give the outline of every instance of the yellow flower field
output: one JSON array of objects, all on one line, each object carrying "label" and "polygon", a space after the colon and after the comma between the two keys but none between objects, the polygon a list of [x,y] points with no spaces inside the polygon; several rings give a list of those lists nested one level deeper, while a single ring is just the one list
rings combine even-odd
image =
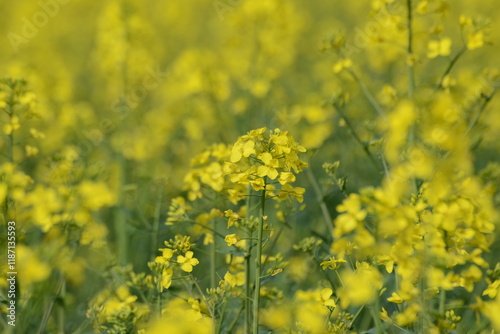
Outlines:
[{"label": "yellow flower field", "polygon": [[314,1],[298,0],[216,0],[160,1],[118,0],[19,0],[0,3],[0,227],[0,333],[258,334],[263,333],[500,333],[500,116],[498,55],[500,51],[499,11],[497,1],[405,0]]}]

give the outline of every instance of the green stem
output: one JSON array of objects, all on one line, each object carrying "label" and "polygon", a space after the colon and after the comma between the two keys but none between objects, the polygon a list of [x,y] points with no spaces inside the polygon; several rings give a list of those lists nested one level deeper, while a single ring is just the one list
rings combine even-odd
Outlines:
[{"label": "green stem", "polygon": [[[250,247],[248,252],[245,256],[245,297],[244,303],[245,313],[245,334],[251,334],[250,318],[251,320],[251,310],[250,303],[251,299],[250,292],[251,265],[250,263],[251,259],[250,252]],[[249,243],[251,240],[252,232],[249,232]]]},{"label": "green stem", "polygon": [[364,310],[365,306],[366,305],[362,305],[358,310],[351,321],[350,322],[350,326],[348,327],[352,327],[354,323],[357,319],[363,310]]},{"label": "green stem", "polygon": [[378,172],[379,170],[379,166],[376,159],[371,152],[367,144],[361,140],[354,127],[349,119],[345,114],[341,107],[334,104],[334,108],[337,110],[341,117],[344,121],[349,129],[355,140],[359,143],[370,160],[375,167]]},{"label": "green stem", "polygon": [[162,186],[158,192],[154,216],[153,228],[152,241],[152,251],[153,259],[158,250],[158,239],[160,220],[161,211],[161,207],[163,196],[163,188]]},{"label": "green stem", "polygon": [[[215,234],[212,239],[211,250],[210,248],[211,253],[210,254],[211,258],[210,265],[210,280],[211,288],[216,288],[216,241]],[[212,219],[212,227],[215,232],[216,229],[216,219]]]},{"label": "green stem", "polygon": [[[15,106],[14,92],[11,92],[11,94],[8,100],[7,105],[6,111],[9,117],[9,121],[11,125],[12,124],[12,120],[14,116],[14,104]],[[8,154],[7,152],[9,162],[13,163],[14,162],[13,155],[14,137],[13,133],[14,131],[13,128],[9,135],[7,135],[8,139]]]},{"label": "green stem", "polygon": [[[245,287],[244,285],[245,293],[245,297],[243,306],[245,310],[245,321],[244,325],[246,334],[251,334],[251,307],[250,303],[251,299],[250,287],[251,269],[251,255],[252,247],[253,231],[248,227],[247,235],[248,239],[247,246],[247,251],[244,258],[245,260]],[[247,191],[249,195],[246,199],[246,216],[247,220],[250,217],[251,209],[250,210],[251,204],[251,188],[249,185]]]},{"label": "green stem", "polygon": [[348,71],[354,79],[359,86],[361,90],[372,106],[378,114],[384,118],[388,117],[387,116],[382,108],[377,101],[373,95],[366,86],[352,69],[348,69]]},{"label": "green stem", "polygon": [[215,235],[213,236],[217,236],[223,239],[225,238],[225,235],[219,232],[218,232],[214,229],[213,228],[201,223],[191,219],[186,219],[185,222],[188,222],[192,224],[197,225],[207,230],[212,232]]},{"label": "green stem", "polygon": [[117,256],[119,265],[125,265],[127,262],[127,245],[128,235],[126,222],[126,218],[124,210],[124,198],[123,194],[124,192],[123,188],[125,176],[124,177],[125,169],[125,165],[124,159],[121,155],[118,157],[119,161],[119,182],[118,197],[117,204],[114,211],[115,215],[114,220],[114,228],[116,237],[117,249]]},{"label": "green stem", "polygon": [[58,318],[58,334],[64,334],[65,332],[64,323],[65,325],[65,313],[64,300],[66,292],[66,283],[67,282],[63,281],[60,294],[60,298],[64,301],[63,302],[58,304],[57,312]]},{"label": "green stem", "polygon": [[426,331],[427,317],[427,312],[425,298],[425,289],[423,276],[422,273],[418,283],[419,293],[419,302],[421,306],[421,310],[418,312],[420,313],[418,317],[417,326],[417,332],[419,333],[423,333]]},{"label": "green stem", "polygon": [[436,90],[441,88],[444,80],[446,76],[450,73],[454,66],[461,57],[465,52],[468,49],[464,46],[454,57],[449,64],[445,71],[442,75],[436,87]]},{"label": "green stem", "polygon": [[[4,215],[5,219],[9,221],[11,220],[15,220],[13,209],[14,205],[13,200],[11,200],[9,191],[5,197],[4,204]],[[14,147],[14,140],[13,129],[7,137],[7,151],[8,149],[7,155],[9,163],[14,163],[13,151]],[[14,93],[12,92],[8,102],[6,111],[9,117],[9,122],[12,123],[12,119],[14,115],[14,103],[15,105],[14,97]]]},{"label": "green stem", "polygon": [[378,313],[380,308],[380,301],[378,297],[375,299],[375,303],[371,306],[371,312],[374,320],[376,332],[377,334],[381,334],[383,333],[383,329],[382,325],[381,320]]},{"label": "green stem", "polygon": [[[413,53],[413,15],[412,0],[407,0],[407,28],[408,32],[407,53],[407,57],[411,57]],[[415,88],[415,80],[414,63],[407,63],[408,77],[408,98],[413,99],[414,92]],[[416,132],[415,125],[416,124],[412,124],[409,129],[408,142],[408,146],[412,146],[415,141]],[[418,191],[417,181],[415,177],[411,177],[413,191],[416,195]]]},{"label": "green stem", "polygon": [[446,293],[447,292],[443,289],[442,288],[440,292],[439,307],[439,313],[440,315],[444,315],[445,311]]},{"label": "green stem", "polygon": [[228,329],[227,333],[233,333],[233,330],[237,323],[240,318],[240,316],[242,312],[245,307],[245,304],[243,304],[238,313],[231,323]]},{"label": "green stem", "polygon": [[266,196],[267,176],[264,179],[264,188],[261,193],[260,210],[260,217],[258,229],[257,245],[257,249],[255,263],[255,288],[254,293],[253,316],[253,334],[258,334],[259,330],[259,317],[260,291],[262,271],[262,263],[261,259],[262,255],[262,250],[263,230],[264,222],[265,204]]},{"label": "green stem", "polygon": [[161,278],[161,274],[159,278],[158,276],[158,288],[157,286],[158,292],[158,298],[157,303],[158,313],[160,320],[162,317],[162,293]]},{"label": "green stem", "polygon": [[483,100],[484,100],[480,108],[471,121],[468,126],[466,131],[466,135],[469,134],[472,129],[477,123],[478,122],[480,117],[488,104],[491,100],[496,92],[496,87],[491,94],[486,96],[482,96]]},{"label": "green stem", "polygon": [[307,175],[314,190],[316,194],[317,200],[320,206],[323,216],[325,223],[330,234],[330,236],[333,232],[333,221],[324,200],[322,192],[311,169],[309,167],[306,171]]},{"label": "green stem", "polygon": [[55,294],[52,300],[46,310],[41,321],[40,326],[37,333],[41,334],[45,332],[45,328],[47,324],[53,309],[56,301],[59,297],[61,291],[63,287],[65,280],[64,275],[61,274],[60,277],[59,281],[57,285]]},{"label": "green stem", "polygon": [[195,286],[199,293],[202,300],[205,304],[212,318],[212,328],[211,333],[215,334],[216,332],[217,323],[214,309],[213,309],[202,290],[195,277],[191,274],[189,274]]},{"label": "green stem", "polygon": [[222,313],[221,313],[219,322],[217,323],[216,332],[218,334],[220,333],[223,323],[225,320],[225,318],[227,307],[228,302],[226,300],[223,305]]}]

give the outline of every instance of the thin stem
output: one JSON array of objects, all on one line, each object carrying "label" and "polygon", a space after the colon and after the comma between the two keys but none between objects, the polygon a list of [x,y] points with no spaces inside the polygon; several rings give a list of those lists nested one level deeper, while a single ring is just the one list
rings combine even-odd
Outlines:
[{"label": "thin stem", "polygon": [[255,288],[254,293],[253,316],[253,334],[258,334],[259,330],[259,314],[260,292],[261,281],[262,271],[262,263],[261,259],[262,255],[262,248],[263,230],[264,222],[265,204],[266,196],[267,176],[264,179],[264,188],[261,193],[260,210],[260,217],[258,229],[257,249],[255,263]]},{"label": "thin stem", "polygon": [[350,327],[352,327],[354,323],[361,313],[365,307],[365,305],[362,305],[354,316],[350,323]]},{"label": "thin stem", "polygon": [[196,221],[191,219],[186,219],[185,222],[188,222],[202,227],[209,231],[211,231],[214,235],[219,237],[223,239],[225,238],[225,235],[219,232],[218,232],[211,227]]},{"label": "thin stem", "polygon": [[[9,121],[11,125],[12,124],[12,120],[14,116],[14,107],[15,103],[14,96],[14,92],[11,92],[11,94],[8,100],[7,105],[6,111],[9,117]],[[9,162],[13,163],[14,161],[13,154],[14,138],[14,134],[13,136],[14,129],[11,129],[11,133],[7,135],[8,141],[8,154],[7,152]]]},{"label": "thin stem", "polygon": [[345,288],[345,285],[341,277],[336,269],[334,270],[343,288],[344,286]]},{"label": "thin stem", "polygon": [[476,114],[469,124],[466,131],[466,135],[469,134],[472,129],[477,123],[478,122],[480,117],[488,104],[491,100],[496,92],[496,87],[490,95],[484,95],[482,96],[484,100],[480,108]]},{"label": "thin stem", "polygon": [[441,88],[444,80],[446,76],[450,73],[454,66],[467,49],[465,46],[454,56],[454,57],[451,61],[443,74],[440,79],[437,85],[436,86],[436,90]]},{"label": "thin stem", "polygon": [[48,308],[47,308],[45,313],[40,324],[40,326],[37,333],[41,334],[45,332],[45,328],[49,319],[50,315],[51,314],[55,303],[59,295],[65,281],[64,275],[61,274],[61,276],[57,285],[56,291],[54,297],[50,303]]},{"label": "thin stem", "polygon": [[[408,32],[407,57],[411,57],[413,53],[413,13],[412,0],[407,0],[407,28]],[[407,62],[408,76],[408,98],[413,99],[414,92],[415,88],[415,79],[414,66],[413,62]],[[412,146],[415,141],[415,124],[412,124],[409,129],[408,142],[408,146]],[[416,194],[418,190],[417,181],[415,177],[411,177],[413,192]]]},{"label": "thin stem", "polygon": [[123,156],[119,155],[118,159],[119,161],[119,187],[117,204],[114,211],[115,215],[114,220],[114,226],[116,238],[118,263],[121,265],[125,265],[127,262],[127,252],[128,234],[126,222],[126,218],[124,210],[124,203],[123,188],[124,182],[125,164]]},{"label": "thin stem", "polygon": [[219,322],[217,323],[216,332],[218,334],[222,331],[221,330],[223,323],[224,322],[227,308],[227,304],[228,304],[227,300],[225,301],[224,302],[223,307],[220,318]]},{"label": "thin stem", "polygon": [[[64,326],[65,322],[65,308],[63,303],[59,303],[58,308],[57,306],[58,324],[58,334],[64,334],[65,332]],[[64,299],[66,294],[66,283],[64,279],[61,288],[60,296],[63,300]]]},{"label": "thin stem", "polygon": [[154,216],[153,226],[152,241],[152,252],[153,256],[155,255],[158,249],[158,237],[160,221],[161,210],[161,206],[163,197],[163,188],[162,186],[158,192]]},{"label": "thin stem", "polygon": [[325,223],[330,234],[334,233],[333,232],[333,221],[326,205],[324,201],[323,195],[314,175],[311,169],[309,167],[306,171],[308,177],[312,186],[316,194],[317,200],[320,206],[323,216]]},{"label": "thin stem", "polygon": [[348,127],[355,140],[359,143],[368,157],[372,163],[376,168],[377,171],[379,171],[379,166],[375,158],[369,149],[368,145],[364,142],[361,139],[357,133],[354,127],[343,111],[341,107],[334,104],[333,103],[334,108],[338,111],[340,115]]},{"label": "thin stem", "polygon": [[[251,313],[250,300],[251,302],[250,293],[250,289],[251,267],[250,260],[251,262],[250,250],[245,256],[245,298],[244,302],[245,314],[245,333],[249,334],[251,331],[250,321],[251,317]],[[250,234],[251,236],[251,232],[249,232]]]},{"label": "thin stem", "polygon": [[216,329],[216,321],[215,312],[206,298],[205,295],[202,290],[195,277],[191,274],[188,276],[190,276],[195,286],[199,293],[201,298],[205,304],[212,318],[212,333],[216,334],[215,333]]},{"label": "thin stem", "polygon": [[[246,334],[251,334],[251,308],[250,304],[251,298],[250,286],[251,270],[251,257],[252,245],[253,231],[250,229],[248,229],[247,234],[248,239],[247,246],[247,251],[244,258],[245,260],[245,287],[244,285],[245,293],[245,298],[243,306],[245,310],[245,323],[244,325]],[[250,210],[251,202],[251,196],[246,197],[246,218],[250,217],[251,209]],[[250,196],[251,191],[252,191],[249,185],[247,191]]]},{"label": "thin stem", "polygon": [[442,288],[440,292],[439,305],[439,313],[440,315],[444,315],[445,311],[446,293],[447,292],[443,289]]},{"label": "thin stem", "polygon": [[161,279],[161,275],[158,279],[158,296],[157,305],[159,317],[161,320],[162,316],[162,292]]},{"label": "thin stem", "polygon": [[243,304],[235,318],[233,320],[228,329],[227,333],[233,333],[233,330],[237,323],[244,308],[245,308],[245,304]]},{"label": "thin stem", "polygon": [[380,155],[380,159],[381,159],[384,170],[384,173],[389,179],[390,175],[390,174],[387,162],[382,152]]},{"label": "thin stem", "polygon": [[380,308],[380,302],[379,298],[376,298],[375,301],[374,305],[371,306],[371,311],[375,324],[375,329],[377,334],[382,334],[383,332],[383,330],[381,320],[378,313]]},{"label": "thin stem", "polygon": [[[210,256],[211,254],[210,269],[210,276],[211,288],[215,288],[216,286],[216,242],[217,238],[213,237],[210,252],[211,250]],[[212,228],[215,232],[216,228],[216,219],[212,219]]]},{"label": "thin stem", "polygon": [[348,71],[354,79],[359,86],[361,90],[372,106],[378,114],[384,118],[388,117],[387,116],[382,108],[377,101],[373,95],[366,86],[352,69],[347,69]]},{"label": "thin stem", "polygon": [[[4,217],[8,220],[15,220],[14,212],[14,205],[13,201],[10,197],[10,193],[8,192],[4,200]],[[12,163],[14,162],[13,152],[14,148],[14,141],[13,128],[10,134],[7,135],[7,157],[9,162]],[[14,93],[12,92],[8,101],[6,111],[9,117],[9,121],[12,125],[12,119],[14,115],[14,103],[15,105],[14,97]]]}]

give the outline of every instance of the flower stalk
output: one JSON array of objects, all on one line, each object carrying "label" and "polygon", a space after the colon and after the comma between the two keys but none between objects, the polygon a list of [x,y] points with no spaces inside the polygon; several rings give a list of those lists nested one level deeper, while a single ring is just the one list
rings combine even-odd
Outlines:
[{"label": "flower stalk", "polygon": [[258,334],[259,330],[259,315],[260,295],[260,291],[262,271],[262,263],[261,259],[262,255],[263,233],[264,225],[266,192],[267,180],[267,176],[264,179],[264,188],[261,193],[260,204],[260,209],[259,216],[260,216],[258,229],[257,244],[256,246],[257,248],[255,266],[255,288],[254,293],[253,316],[253,334]]}]

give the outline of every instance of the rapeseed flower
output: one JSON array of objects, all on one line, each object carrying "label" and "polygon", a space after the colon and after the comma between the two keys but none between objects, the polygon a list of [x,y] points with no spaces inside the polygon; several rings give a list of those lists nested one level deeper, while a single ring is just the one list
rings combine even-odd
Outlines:
[{"label": "rapeseed flower", "polygon": [[177,258],[177,263],[181,264],[181,269],[186,272],[190,273],[193,269],[193,267],[199,264],[199,260],[193,257],[194,253],[191,251],[187,251],[184,256],[180,254]]}]

